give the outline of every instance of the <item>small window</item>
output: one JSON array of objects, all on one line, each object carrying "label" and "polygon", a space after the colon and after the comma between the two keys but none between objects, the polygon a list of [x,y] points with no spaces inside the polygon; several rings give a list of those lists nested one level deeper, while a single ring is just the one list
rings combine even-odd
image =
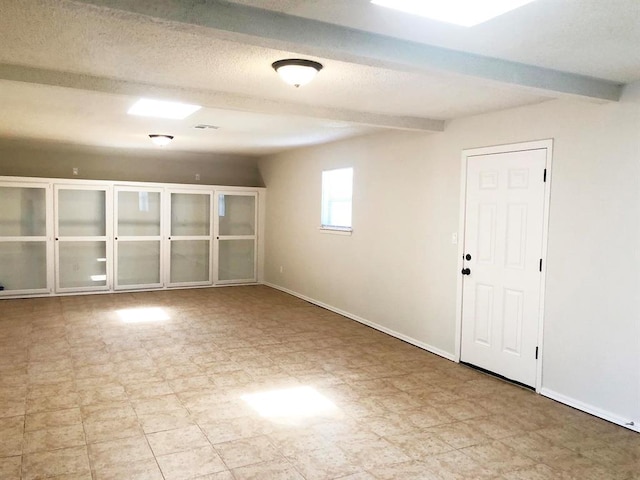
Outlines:
[{"label": "small window", "polygon": [[321,229],[332,230],[351,231],[352,227],[352,200],[353,168],[342,168],[344,169],[327,170],[322,172],[322,199],[321,222]]}]

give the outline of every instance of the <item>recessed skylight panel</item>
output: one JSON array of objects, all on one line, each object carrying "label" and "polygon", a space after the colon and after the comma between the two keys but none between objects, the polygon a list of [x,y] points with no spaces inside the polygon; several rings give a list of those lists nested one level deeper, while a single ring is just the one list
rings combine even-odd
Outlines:
[{"label": "recessed skylight panel", "polygon": [[163,101],[143,98],[138,101],[128,110],[128,114],[142,116],[170,119],[184,119],[201,108],[201,106],[187,104],[176,102]]},{"label": "recessed skylight panel", "polygon": [[469,27],[482,23],[532,2],[535,0],[371,0],[372,4],[390,8],[411,14],[428,18],[434,20]]}]

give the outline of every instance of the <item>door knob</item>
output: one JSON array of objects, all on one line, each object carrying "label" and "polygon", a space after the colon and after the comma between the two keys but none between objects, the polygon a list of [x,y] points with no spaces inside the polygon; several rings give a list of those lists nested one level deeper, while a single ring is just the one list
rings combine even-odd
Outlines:
[{"label": "door knob", "polygon": [[463,268],[461,272],[464,275],[470,275],[471,271],[469,268]]},{"label": "door knob", "polygon": [[465,257],[466,260],[468,261],[472,259],[472,256],[470,254],[466,254]]}]

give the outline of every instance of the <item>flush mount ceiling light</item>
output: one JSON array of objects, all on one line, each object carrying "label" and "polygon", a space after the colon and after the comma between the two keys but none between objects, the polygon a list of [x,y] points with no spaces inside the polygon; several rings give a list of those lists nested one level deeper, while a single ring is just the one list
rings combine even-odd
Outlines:
[{"label": "flush mount ceiling light", "polygon": [[132,115],[145,116],[170,119],[184,119],[198,110],[203,107],[198,105],[194,105],[175,102],[163,101],[143,98],[139,100],[129,109],[127,113]]},{"label": "flush mount ceiling light", "polygon": [[274,62],[272,66],[285,83],[298,87],[309,83],[323,67],[320,63],[314,61],[301,59],[287,59]]},{"label": "flush mount ceiling light", "polygon": [[439,0],[371,0],[372,4],[390,8],[412,14],[429,18],[438,21],[469,27],[482,23],[534,1],[534,0],[451,0],[444,1]]},{"label": "flush mount ceiling light", "polygon": [[149,137],[151,139],[152,143],[158,146],[165,146],[169,144],[173,139],[174,137],[170,135],[152,134],[150,134]]}]

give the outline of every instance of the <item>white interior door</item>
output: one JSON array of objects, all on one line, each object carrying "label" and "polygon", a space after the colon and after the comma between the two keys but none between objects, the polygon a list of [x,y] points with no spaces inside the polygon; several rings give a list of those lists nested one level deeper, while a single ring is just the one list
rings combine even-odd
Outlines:
[{"label": "white interior door", "polygon": [[530,386],[536,386],[542,269],[545,199],[545,172],[547,149],[531,150],[467,156],[467,171],[463,262],[461,360]]}]

